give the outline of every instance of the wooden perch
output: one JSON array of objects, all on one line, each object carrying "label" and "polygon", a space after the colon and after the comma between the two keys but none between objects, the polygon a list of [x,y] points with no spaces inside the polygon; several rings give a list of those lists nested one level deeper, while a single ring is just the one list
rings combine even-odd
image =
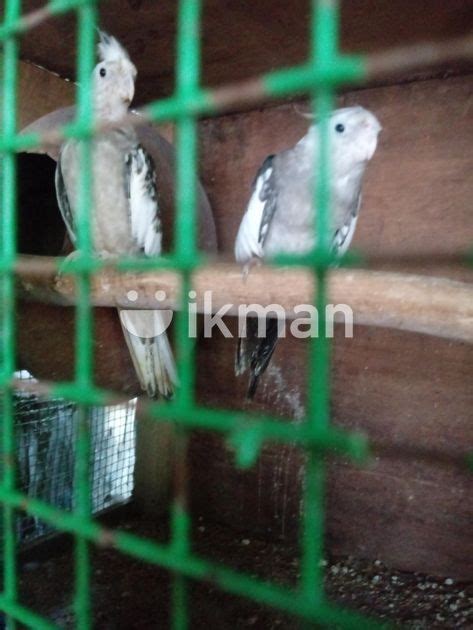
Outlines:
[{"label": "wooden perch", "polygon": [[[434,278],[415,275],[353,269],[338,269],[331,272],[329,278],[329,304],[346,304],[353,310],[355,323],[370,326],[387,327],[452,339],[473,342],[473,285],[443,278]],[[212,313],[227,305],[232,305],[225,312],[230,315],[237,315],[239,304],[282,305],[289,320],[299,316],[294,310],[297,305],[313,303],[315,283],[311,272],[304,269],[259,267],[252,269],[246,281],[242,277],[240,268],[235,265],[220,263],[200,268],[194,273],[192,287],[196,294],[197,312],[204,312],[204,295],[207,290],[212,292]],[[178,273],[173,271],[150,272],[138,274],[122,274],[106,269],[95,275],[92,281],[91,302],[96,306],[135,308],[166,308],[176,310],[180,308],[180,278]],[[51,258],[22,256],[17,265],[20,295],[24,298],[56,304],[72,305],[75,299],[74,277],[57,274],[55,260]],[[158,301],[155,296],[157,291],[163,292]]]}]

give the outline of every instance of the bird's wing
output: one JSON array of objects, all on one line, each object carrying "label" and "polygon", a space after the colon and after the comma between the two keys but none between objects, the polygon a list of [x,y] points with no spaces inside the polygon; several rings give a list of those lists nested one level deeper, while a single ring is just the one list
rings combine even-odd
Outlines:
[{"label": "bird's wing", "polygon": [[348,213],[347,214],[343,223],[335,232],[332,243],[332,247],[335,254],[340,257],[344,255],[350,246],[355,231],[359,213],[359,210],[361,206],[361,192],[358,193]]},{"label": "bird's wing", "polygon": [[60,211],[72,243],[75,244],[76,240],[76,233],[73,214],[67,192],[62,170],[62,163],[63,151],[61,151],[58,158],[55,175],[56,195]]},{"label": "bird's wing", "polygon": [[235,244],[235,256],[237,261],[243,264],[256,257],[263,258],[264,244],[277,204],[277,187],[275,173],[274,155],[267,157],[257,174],[253,184],[253,192],[246,211],[241,223]]},{"label": "bird's wing", "polygon": [[[275,168],[275,155],[267,157],[257,174],[253,184],[253,192],[246,212],[241,223],[235,244],[235,255],[238,262],[245,265],[253,258],[262,258],[264,253],[264,244],[277,206],[278,196]],[[235,368],[237,374],[241,374],[250,368],[250,379],[247,395],[251,399],[255,393],[259,377],[265,370],[275,349],[277,338],[277,321],[267,317],[265,324],[265,334],[263,338],[257,337],[258,322],[257,318],[247,318],[247,338],[239,338]]]},{"label": "bird's wing", "polygon": [[142,146],[139,145],[125,156],[125,192],[129,201],[130,219],[132,235],[138,245],[148,256],[161,254],[162,230],[157,197],[156,184],[156,176],[154,163],[151,157]]},{"label": "bird's wing", "polygon": [[[142,387],[152,399],[161,395],[167,398],[172,397],[174,386],[178,383],[173,354],[165,331],[167,326],[163,313],[158,310],[120,310],[120,319],[125,337],[138,376]],[[130,222],[133,239],[146,255],[151,256],[161,254],[162,230],[157,195],[155,166],[151,157],[142,146],[138,145],[127,154],[125,161],[125,193],[129,202]]]}]

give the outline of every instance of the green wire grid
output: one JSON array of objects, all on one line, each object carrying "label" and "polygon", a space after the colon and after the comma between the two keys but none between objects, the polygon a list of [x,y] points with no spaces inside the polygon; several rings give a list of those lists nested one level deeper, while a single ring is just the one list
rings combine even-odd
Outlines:
[{"label": "green wire grid", "polygon": [[[316,275],[318,284],[319,339],[312,341],[308,377],[308,405],[306,421],[300,425],[283,424],[270,417],[254,417],[199,407],[195,403],[195,342],[188,337],[188,312],[184,307],[177,314],[176,354],[181,385],[174,401],[166,405],[150,405],[157,422],[174,422],[178,428],[174,499],[171,517],[171,541],[166,546],[126,532],[107,530],[92,520],[89,472],[90,433],[88,423],[88,407],[107,402],[111,394],[97,389],[93,382],[91,277],[101,266],[93,257],[90,227],[91,178],[90,142],[93,135],[91,85],[97,22],[97,0],[52,0],[43,7],[48,16],[75,10],[78,18],[77,93],[77,119],[63,130],[66,136],[83,139],[78,221],[78,258],[68,264],[65,272],[75,275],[77,283],[75,377],[72,383],[57,383],[52,394],[78,403],[80,413],[75,472],[75,510],[66,513],[16,490],[14,458],[14,424],[11,384],[15,357],[16,167],[15,152],[39,145],[39,135],[18,136],[16,126],[19,37],[37,24],[38,13],[22,17],[20,0],[6,0],[0,39],[3,49],[3,90],[0,143],[1,186],[0,319],[1,348],[0,381],[2,410],[2,438],[3,460],[0,500],[4,509],[3,586],[0,605],[6,615],[8,628],[15,628],[17,621],[35,629],[56,627],[18,602],[14,510],[22,510],[54,525],[56,529],[75,536],[75,592],[74,603],[76,627],[85,630],[92,627],[91,582],[89,544],[110,545],[126,555],[166,568],[173,573],[172,625],[175,630],[185,630],[189,625],[188,580],[206,580],[229,592],[290,613],[308,622],[348,628],[378,628],[382,625],[356,613],[333,606],[324,598],[321,562],[323,554],[325,467],[324,455],[329,451],[363,459],[369,448],[363,437],[346,433],[330,426],[330,342],[325,336],[324,316],[327,294],[327,276],[331,263],[329,232],[330,201],[328,117],[334,101],[334,90],[342,83],[360,81],[366,74],[362,57],[341,56],[338,51],[339,10],[337,0],[311,0],[311,56],[305,65],[264,75],[260,79],[268,99],[308,92],[322,122],[318,185],[316,195],[319,240],[314,255],[305,259]],[[196,427],[226,433],[237,449],[237,462],[243,466],[253,465],[265,441],[295,442],[307,451],[307,459],[301,539],[302,572],[299,585],[293,590],[254,578],[195,556],[190,545],[190,516],[186,502],[186,451],[189,432]],[[177,152],[176,221],[173,253],[167,258],[147,260],[122,260],[118,265],[119,271],[168,268],[178,269],[182,276],[182,303],[191,285],[192,272],[202,261],[196,249],[197,117],[217,114],[222,106],[211,91],[200,88],[200,0],[179,0],[178,9],[176,88],[174,96],[150,104],[145,111],[152,121],[174,120],[177,124]]]}]

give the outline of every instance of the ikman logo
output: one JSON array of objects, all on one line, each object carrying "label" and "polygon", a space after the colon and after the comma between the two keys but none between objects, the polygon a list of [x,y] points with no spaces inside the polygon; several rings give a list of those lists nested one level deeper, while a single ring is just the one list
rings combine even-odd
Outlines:
[{"label": "ikman logo", "polygon": [[[203,336],[210,339],[217,329],[222,336],[231,338],[234,336],[224,321],[225,316],[236,315],[238,319],[238,337],[247,337],[247,321],[249,316],[258,319],[258,337],[266,337],[266,318],[274,318],[278,320],[278,337],[285,337],[289,335],[298,338],[318,337],[321,333],[330,338],[334,337],[334,323],[339,322],[344,324],[344,335],[348,338],[353,338],[353,310],[346,304],[326,305],[323,319],[319,318],[319,314],[315,306],[310,304],[296,305],[288,314],[282,305],[272,304],[265,307],[257,304],[243,305],[225,304],[217,310],[213,304],[211,290],[204,292],[202,313],[203,319]],[[170,325],[174,314],[172,310],[160,307],[166,300],[165,291],[156,291],[156,309],[139,310],[130,308],[120,310],[121,323],[129,333],[140,338],[153,338],[165,332]],[[188,295],[187,309],[188,315],[188,336],[195,339],[198,335],[197,317],[198,313],[195,291],[190,291]],[[138,294],[134,289],[127,292],[127,300],[132,304],[138,300]]]},{"label": "ikman logo", "polygon": [[[146,310],[126,309],[120,310],[120,316],[121,322],[125,329],[131,334],[137,337],[144,338],[153,338],[158,336],[165,332],[172,322],[173,316],[173,311],[168,309],[159,309],[159,303],[165,302],[166,296],[165,291],[156,291],[155,296],[157,304],[156,310]],[[130,303],[135,303],[138,299],[138,294],[134,289],[127,292],[127,298]]]}]

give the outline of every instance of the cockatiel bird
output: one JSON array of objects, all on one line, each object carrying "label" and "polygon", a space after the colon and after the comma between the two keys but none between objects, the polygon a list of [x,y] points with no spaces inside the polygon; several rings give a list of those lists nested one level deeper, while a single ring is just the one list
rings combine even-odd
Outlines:
[{"label": "cockatiel bird", "polygon": [[[94,137],[91,148],[93,181],[91,217],[91,229],[94,253],[103,257],[116,257],[126,255],[140,255],[155,256],[161,254],[162,230],[157,199],[156,177],[152,158],[139,143],[133,126],[122,126]],[[141,387],[151,397],[171,397],[177,381],[174,359],[166,333],[162,313],[158,310],[120,310],[120,319],[125,337]],[[94,69],[93,80],[93,100],[95,123],[117,122],[126,115],[133,98],[137,71],[127,52],[115,38],[101,32],[98,50],[100,61]],[[71,240],[75,245],[76,235],[74,221],[77,207],[80,160],[80,142],[73,139],[62,146],[56,168],[56,188],[58,203]]]},{"label": "cockatiel bird", "polygon": [[[252,195],[240,225],[235,244],[235,255],[237,262],[248,268],[252,262],[283,254],[303,255],[310,252],[316,244],[316,210],[313,203],[315,183],[314,168],[318,153],[319,127],[313,123],[306,135],[292,148],[266,158],[255,178]],[[333,112],[329,121],[331,160],[331,192],[332,206],[331,223],[332,245],[334,252],[341,256],[347,251],[353,237],[360,209],[362,180],[367,165],[376,150],[378,136],[381,127],[376,117],[369,111],[360,106],[339,109]],[[278,333],[278,319],[266,318],[266,334],[262,337],[257,337],[257,318],[248,318],[246,336],[239,338],[235,370],[240,375],[250,370],[248,397],[252,399],[257,387],[258,379],[268,366],[276,345]]]}]

